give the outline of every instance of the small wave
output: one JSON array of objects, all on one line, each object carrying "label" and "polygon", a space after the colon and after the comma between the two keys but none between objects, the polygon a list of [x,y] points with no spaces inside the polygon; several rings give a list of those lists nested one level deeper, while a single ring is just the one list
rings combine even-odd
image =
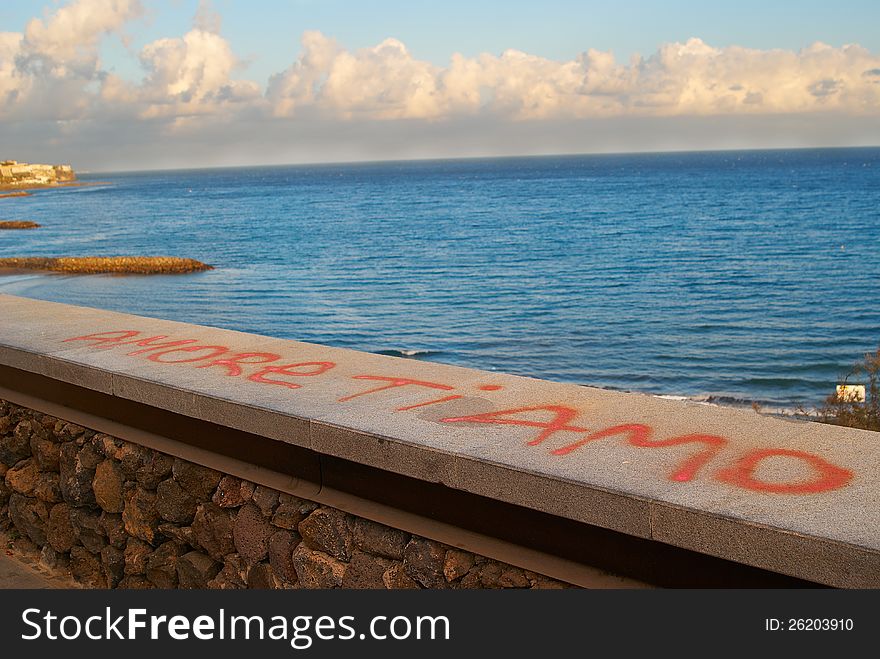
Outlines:
[{"label": "small wave", "polygon": [[386,349],[375,351],[375,354],[407,358],[418,358],[426,356],[439,354],[439,351],[414,349]]},{"label": "small wave", "polygon": [[739,408],[750,408],[765,414],[780,416],[792,416],[797,414],[799,408],[783,404],[778,401],[758,400],[727,395],[707,394],[687,396],[677,395],[661,395],[655,394],[654,397],[667,400],[686,401],[703,405]]},{"label": "small wave", "polygon": [[657,395],[656,397],[673,400],[681,400],[703,404],[733,407],[751,407],[757,404],[761,406],[773,404],[771,402],[720,394],[702,394],[700,395],[683,396],[671,395]]}]

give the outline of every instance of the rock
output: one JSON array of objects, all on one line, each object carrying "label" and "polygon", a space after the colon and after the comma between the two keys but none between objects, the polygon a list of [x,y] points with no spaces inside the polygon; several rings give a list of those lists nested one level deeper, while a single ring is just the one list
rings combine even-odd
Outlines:
[{"label": "rock", "polygon": [[235,553],[235,546],[233,540],[233,522],[227,511],[212,503],[208,503],[199,505],[192,525],[193,537],[197,545],[205,550],[211,558],[220,561],[228,554]]},{"label": "rock", "polygon": [[23,420],[16,425],[14,431],[10,434],[6,434],[0,433],[0,462],[9,465],[14,465],[20,461],[30,456],[30,438],[32,431],[32,422],[28,420]]},{"label": "rock", "polygon": [[123,494],[125,479],[123,470],[117,461],[106,459],[97,466],[93,482],[93,491],[97,504],[105,511],[109,513],[122,513],[124,506]]},{"label": "rock", "polygon": [[566,589],[575,588],[572,585],[541,575],[536,575],[531,581],[531,589]]},{"label": "rock", "polygon": [[70,561],[68,555],[64,553],[58,552],[52,548],[49,544],[42,546],[40,554],[40,563],[44,566],[59,573],[68,573]]},{"label": "rock", "polygon": [[358,551],[354,551],[343,578],[342,587],[349,589],[385,589],[384,574],[397,563],[393,560],[372,555]]},{"label": "rock", "polygon": [[183,548],[176,542],[168,541],[159,546],[148,559],[147,563],[146,578],[158,588],[167,589],[176,588],[178,583],[177,566],[178,559],[184,552]]},{"label": "rock", "polygon": [[247,577],[247,587],[251,589],[271,589],[275,588],[275,581],[272,568],[268,563],[262,562],[254,565],[249,569]]},{"label": "rock", "polygon": [[5,479],[6,485],[13,491],[26,496],[33,496],[39,473],[37,466],[31,458],[20,462],[6,472]]},{"label": "rock", "polygon": [[55,417],[48,415],[42,415],[39,420],[39,422],[43,427],[49,435],[52,435],[54,427],[59,420]]},{"label": "rock", "polygon": [[[78,448],[75,443],[69,442],[61,446],[59,463],[60,471],[60,484],[63,497],[65,501],[75,506],[96,505],[95,497],[92,486],[98,460],[94,460],[94,451],[89,447]],[[94,462],[94,466],[88,467]]]},{"label": "rock", "polygon": [[267,519],[263,517],[258,507],[252,503],[248,503],[239,509],[235,519],[233,531],[234,543],[238,552],[247,563],[251,564],[261,561],[266,558],[268,551],[268,541],[273,530]]},{"label": "rock", "polygon": [[474,565],[475,558],[472,553],[456,549],[451,549],[446,552],[443,568],[444,576],[448,582],[452,582],[466,575]]},{"label": "rock", "polygon": [[5,478],[3,474],[0,474],[0,508],[6,505],[12,492],[11,488],[8,487],[5,483]]},{"label": "rock", "polygon": [[[128,442],[124,442],[116,451],[112,457],[119,462],[124,475],[125,479],[131,481],[138,481],[138,471],[149,463],[153,452],[142,446]],[[154,489],[156,484],[163,479],[158,479],[152,488],[146,485],[147,489]]]},{"label": "rock", "polygon": [[458,587],[462,589],[481,589],[483,588],[481,580],[481,566],[475,565],[458,583]]},{"label": "rock", "polygon": [[137,482],[143,487],[147,489],[155,489],[160,482],[171,476],[174,462],[174,457],[154,451],[149,451],[143,464],[137,469],[136,476]]},{"label": "rock", "polygon": [[94,437],[94,442],[99,446],[102,453],[105,457],[115,459],[117,452],[121,449],[124,444],[123,440],[104,434],[99,434]]},{"label": "rock", "polygon": [[103,548],[100,554],[102,567],[105,579],[109,588],[114,588],[124,579],[125,559],[124,552],[115,547],[108,545]]},{"label": "rock", "polygon": [[355,518],[353,529],[353,540],[355,546],[365,552],[378,555],[396,560],[403,560],[404,550],[411,537],[408,533],[362,518]]},{"label": "rock", "polygon": [[342,585],[346,568],[345,564],[323,552],[309,549],[304,543],[300,543],[292,554],[292,560],[298,579],[299,584],[304,588],[311,589],[323,589],[338,588]]},{"label": "rock", "polygon": [[64,500],[60,487],[60,479],[58,473],[40,473],[34,488],[34,496],[39,499],[47,503],[58,503]]},{"label": "rock", "polygon": [[340,510],[325,507],[321,507],[313,512],[299,524],[298,529],[304,541],[312,548],[326,553],[341,561],[348,561],[351,556],[352,535],[348,516]]},{"label": "rock", "polygon": [[220,570],[221,564],[215,561],[205,554],[197,551],[192,551],[178,558],[177,565],[179,588],[184,589],[202,589],[207,588],[208,582],[212,580]]},{"label": "rock", "polygon": [[41,471],[50,472],[59,472],[59,467],[60,449],[61,445],[57,442],[53,440],[44,430],[43,432],[34,432],[30,438],[30,447],[34,460]]},{"label": "rock", "polygon": [[393,566],[386,570],[382,578],[385,588],[390,589],[420,589],[420,585],[407,574],[402,563],[395,562]]},{"label": "rock", "polygon": [[317,509],[318,506],[312,502],[282,494],[279,498],[279,504],[274,513],[272,519],[272,524],[280,528],[291,530],[296,530],[300,522],[304,519],[312,512]]},{"label": "rock", "polygon": [[55,436],[60,440],[64,442],[68,442],[76,440],[81,437],[85,432],[85,428],[74,424],[60,420],[55,424],[54,431]]},{"label": "rock", "polygon": [[480,585],[484,588],[490,589],[513,588],[529,588],[531,584],[525,575],[524,571],[518,568],[505,564],[490,560],[479,566],[479,575]]},{"label": "rock", "polygon": [[262,514],[267,517],[271,517],[279,501],[279,491],[259,485],[255,487],[252,496],[252,500],[257,506]]},{"label": "rock", "polygon": [[174,480],[170,478],[161,482],[157,487],[157,495],[156,508],[161,518],[166,521],[179,524],[189,524],[193,521],[198,503],[195,499]]},{"label": "rock", "polygon": [[250,500],[253,494],[255,488],[254,484],[229,475],[224,475],[221,479],[216,490],[213,495],[212,500],[216,505],[225,508],[234,508],[242,506]]},{"label": "rock", "polygon": [[122,515],[126,530],[128,534],[150,543],[155,542],[158,532],[159,517],[156,507],[156,493],[137,487],[125,493],[124,500],[124,509]]},{"label": "rock", "polygon": [[124,551],[124,575],[141,575],[145,574],[147,567],[147,562],[152,552],[152,547],[148,544],[136,538],[129,538]]},{"label": "rock", "polygon": [[89,588],[106,588],[107,584],[101,562],[97,557],[83,547],[76,546],[71,549],[70,558],[70,570],[73,577],[76,581]]},{"label": "rock", "polygon": [[283,583],[291,585],[297,583],[297,575],[292,562],[292,553],[301,540],[300,534],[284,530],[278,530],[270,536],[268,543],[268,550],[269,560],[274,576]]},{"label": "rock", "polygon": [[406,546],[404,553],[404,569],[409,576],[426,588],[443,588],[447,585],[443,571],[447,546],[437,542],[422,538],[413,538]]},{"label": "rock", "polygon": [[102,526],[101,514],[97,509],[81,508],[71,508],[70,513],[70,519],[75,529],[80,542],[84,547],[93,553],[98,554],[107,543]]},{"label": "rock", "polygon": [[248,569],[238,554],[231,554],[226,557],[222,568],[214,578],[208,582],[208,587],[214,589],[243,589],[247,587],[245,576]]},{"label": "rock", "polygon": [[121,514],[112,514],[104,512],[101,516],[101,529],[111,545],[118,549],[124,549],[126,545],[128,538],[122,518]]},{"label": "rock", "polygon": [[99,447],[95,445],[92,441],[89,441],[84,443],[79,452],[78,460],[83,467],[88,470],[94,471],[104,458]]},{"label": "rock", "polygon": [[11,493],[9,500],[9,515],[16,528],[38,546],[46,545],[47,540],[47,527],[49,520],[49,511],[46,504],[42,501],[15,493]]},{"label": "rock", "polygon": [[222,476],[220,472],[178,458],[173,461],[172,475],[175,480],[191,495],[198,500],[210,500],[219,483]]},{"label": "rock", "polygon": [[180,527],[170,523],[159,524],[158,530],[166,538],[177,542],[182,545],[189,545],[193,546],[197,544],[193,531],[191,526],[184,526]]},{"label": "rock", "polygon": [[53,506],[49,513],[49,521],[47,529],[47,541],[49,546],[56,552],[65,553],[69,552],[78,542],[77,537],[77,531],[71,520],[70,513],[70,506],[65,503],[58,503]]},{"label": "rock", "polygon": [[39,560],[41,552],[41,550],[39,546],[33,542],[26,536],[22,536],[12,540],[13,552],[18,554],[28,562],[33,562]]},{"label": "rock", "polygon": [[518,567],[507,565],[503,565],[502,571],[498,582],[502,588],[530,588],[532,584],[525,574],[525,571]]},{"label": "rock", "polygon": [[131,575],[123,578],[118,584],[117,589],[128,590],[140,590],[153,589],[154,587],[152,583],[147,580],[143,575]]}]

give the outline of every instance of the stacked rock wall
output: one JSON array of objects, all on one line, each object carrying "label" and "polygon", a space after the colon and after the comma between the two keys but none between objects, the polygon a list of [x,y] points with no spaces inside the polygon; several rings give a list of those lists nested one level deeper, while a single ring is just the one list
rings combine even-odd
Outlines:
[{"label": "stacked rock wall", "polygon": [[95,588],[550,588],[567,586],[558,581],[259,485],[0,400],[0,531],[5,531],[20,551],[37,555],[45,566],[70,574],[83,586]]}]

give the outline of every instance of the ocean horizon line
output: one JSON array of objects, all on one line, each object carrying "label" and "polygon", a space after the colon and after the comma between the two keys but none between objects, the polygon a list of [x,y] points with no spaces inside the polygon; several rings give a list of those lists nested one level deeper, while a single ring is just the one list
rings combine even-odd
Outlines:
[{"label": "ocean horizon line", "polygon": [[426,164],[450,162],[468,162],[560,159],[569,158],[586,158],[694,155],[733,154],[739,153],[814,152],[866,151],[880,149],[880,143],[872,145],[803,146],[789,147],[765,147],[718,149],[686,149],[611,151],[502,155],[478,155],[374,159],[370,158],[362,159],[250,164],[228,164],[213,166],[153,167],[141,169],[89,169],[77,170],[78,175],[149,174],[167,172],[202,172],[232,170],[246,170],[289,168],[315,168],[324,167],[386,165],[422,163]]}]

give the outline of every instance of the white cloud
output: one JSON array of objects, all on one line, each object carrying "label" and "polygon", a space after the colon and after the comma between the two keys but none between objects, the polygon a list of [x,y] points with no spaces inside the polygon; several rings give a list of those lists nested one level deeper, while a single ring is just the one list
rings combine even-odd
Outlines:
[{"label": "white cloud", "polygon": [[304,35],[302,55],[290,69],[270,79],[267,95],[277,116],[292,116],[309,105],[342,118],[416,119],[485,114],[512,119],[584,118],[628,115],[651,116],[817,112],[877,113],[880,106],[880,85],[864,73],[880,67],[880,58],[855,44],[836,48],[818,43],[799,52],[732,47],[716,49],[698,39],[664,45],[646,60],[636,56],[629,64],[618,64],[611,53],[589,50],[574,60],[561,63],[510,49],[499,56],[484,54],[471,59],[456,55],[445,69],[414,59],[403,44],[390,38],[375,47],[349,52],[317,32]]},{"label": "white cloud", "polygon": [[21,74],[16,65],[16,59],[21,50],[23,35],[19,33],[0,32],[0,117],[3,117],[3,108],[9,108],[19,102],[21,98],[28,93],[31,82],[30,78]]},{"label": "white cloud", "polygon": [[197,28],[180,38],[158,40],[145,46],[141,54],[141,61],[149,73],[141,86],[135,90],[135,98],[145,106],[141,114],[145,118],[186,116],[211,114],[229,106],[261,99],[261,89],[256,83],[244,80],[233,80],[231,76],[238,62],[227,41],[217,34]]},{"label": "white cloud", "polygon": [[139,56],[146,76],[139,84],[127,82],[103,69],[99,54],[100,41],[109,34],[120,34],[126,24],[143,13],[139,0],[76,0],[39,19],[30,20],[23,33],[0,33],[0,117],[24,120],[44,120],[95,119],[109,116],[151,119],[155,118],[182,119],[199,115],[218,114],[249,102],[258,106],[263,103],[260,86],[255,82],[233,79],[232,74],[239,63],[228,42],[219,35],[220,18],[206,1],[201,2],[194,20],[195,27],[182,37],[159,39],[145,46]]},{"label": "white cloud", "polygon": [[0,33],[0,105],[0,118],[30,120],[64,120],[85,116],[94,110],[95,90],[106,75],[102,68],[99,55],[100,40],[110,34],[119,34],[125,23],[143,14],[139,0],[76,0],[48,14],[44,19],[31,19],[22,33]]},{"label": "white cloud", "polygon": [[[230,44],[220,33],[221,19],[208,0],[201,0],[191,28],[185,35],[156,39],[140,51],[141,79],[125,80],[105,69],[100,57],[101,45],[108,36],[120,37],[143,12],[140,0],[74,0],[30,21],[21,33],[0,32],[0,143],[9,144],[16,123],[34,126],[64,126],[64,136],[111,129],[140,143],[161,142],[169,126],[193,139],[247,133],[254,142],[262,134],[267,148],[321,134],[328,143],[338,134],[348,149],[363,136],[392,144],[395,129],[409,141],[474,144],[498,126],[520,137],[534,129],[534,145],[554,134],[554,145],[539,148],[568,148],[570,138],[601,126],[631,134],[638,127],[712,125],[719,117],[732,126],[741,119],[778,129],[797,116],[802,134],[813,134],[818,126],[829,135],[843,125],[875,125],[880,116],[880,56],[857,45],[834,47],[818,43],[799,51],[716,48],[698,39],[661,45],[655,54],[618,63],[612,53],[588,49],[574,59],[560,62],[516,50],[468,57],[456,53],[444,67],[415,58],[404,43],[391,37],[372,47],[352,50],[318,31],[304,32],[296,61],[261,85],[242,74],[243,65]],[[505,151],[510,140],[498,137],[496,151]],[[601,135],[591,132],[590,149]]]},{"label": "white cloud", "polygon": [[101,38],[117,31],[127,22],[141,15],[142,9],[139,0],[78,0],[59,8],[44,20],[34,18],[27,24],[17,58],[17,66],[22,70],[60,77],[75,75],[86,78],[94,76],[99,70],[98,45]]}]

